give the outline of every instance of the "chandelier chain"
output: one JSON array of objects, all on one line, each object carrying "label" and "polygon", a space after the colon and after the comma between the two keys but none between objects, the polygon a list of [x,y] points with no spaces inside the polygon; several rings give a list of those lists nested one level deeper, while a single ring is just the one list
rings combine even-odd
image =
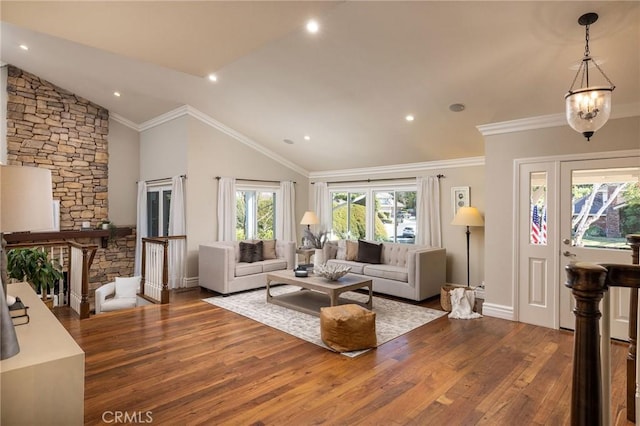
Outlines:
[{"label": "chandelier chain", "polygon": [[585,28],[585,51],[584,55],[585,57],[589,57],[590,56],[589,43],[589,31],[590,25],[586,25]]}]

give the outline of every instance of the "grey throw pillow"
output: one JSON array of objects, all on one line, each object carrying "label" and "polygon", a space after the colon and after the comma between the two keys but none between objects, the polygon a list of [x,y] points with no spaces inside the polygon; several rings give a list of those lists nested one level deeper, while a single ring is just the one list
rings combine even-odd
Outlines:
[{"label": "grey throw pillow", "polygon": [[368,242],[363,240],[359,240],[358,243],[357,261],[359,262],[373,264],[381,264],[382,244],[380,243],[376,243]]}]

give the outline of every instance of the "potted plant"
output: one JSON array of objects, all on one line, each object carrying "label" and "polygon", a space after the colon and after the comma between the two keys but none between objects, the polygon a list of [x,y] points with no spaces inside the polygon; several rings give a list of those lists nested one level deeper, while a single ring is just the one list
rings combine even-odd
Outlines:
[{"label": "potted plant", "polygon": [[53,300],[48,298],[49,290],[53,288],[56,282],[60,280],[63,276],[60,265],[54,260],[50,260],[44,250],[37,248],[23,248],[19,249],[13,249],[8,252],[8,274],[10,278],[26,281],[30,282],[36,291],[41,293],[43,302],[51,308],[53,304]]}]

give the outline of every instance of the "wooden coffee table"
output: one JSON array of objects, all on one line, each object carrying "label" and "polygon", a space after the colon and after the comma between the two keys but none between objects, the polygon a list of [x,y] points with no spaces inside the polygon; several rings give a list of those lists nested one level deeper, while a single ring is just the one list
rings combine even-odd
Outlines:
[{"label": "wooden coffee table", "polygon": [[[353,274],[348,274],[336,281],[329,281],[322,277],[311,274],[307,277],[295,277],[293,269],[284,271],[275,271],[267,274],[267,302],[313,315],[320,316],[320,307],[335,306],[340,304],[355,303],[372,310],[372,280]],[[367,302],[363,303],[348,299],[339,297],[344,292],[360,289],[361,288],[368,288],[369,298]],[[301,290],[276,296],[271,294],[271,285],[276,284],[288,284],[301,287]]]}]

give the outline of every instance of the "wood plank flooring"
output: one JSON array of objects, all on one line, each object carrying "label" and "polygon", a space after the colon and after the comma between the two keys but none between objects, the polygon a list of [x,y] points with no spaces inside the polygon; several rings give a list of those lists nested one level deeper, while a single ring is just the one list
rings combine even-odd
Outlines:
[{"label": "wood plank flooring", "polygon": [[[354,359],[339,355],[200,300],[213,294],[197,289],[172,295],[172,303],[104,314],[80,321],[65,308],[56,309],[56,314],[86,353],[85,425],[101,424],[114,419],[114,412],[124,412],[157,424],[261,425],[513,425],[560,425],[569,423],[573,335],[569,332],[554,330],[487,317],[471,321],[450,320],[445,316]],[[626,425],[625,414],[625,367],[626,345],[613,343],[613,424]],[[421,304],[439,309],[438,299]]]}]

